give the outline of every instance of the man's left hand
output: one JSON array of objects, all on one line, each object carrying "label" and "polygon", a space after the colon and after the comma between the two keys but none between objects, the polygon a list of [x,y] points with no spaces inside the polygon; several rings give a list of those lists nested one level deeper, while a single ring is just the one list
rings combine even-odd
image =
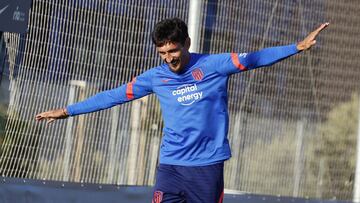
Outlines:
[{"label": "man's left hand", "polygon": [[316,38],[320,32],[326,28],[329,24],[330,23],[325,23],[321,25],[318,28],[312,32],[302,41],[297,44],[297,49],[300,51],[308,50],[309,49],[314,45],[316,44]]}]

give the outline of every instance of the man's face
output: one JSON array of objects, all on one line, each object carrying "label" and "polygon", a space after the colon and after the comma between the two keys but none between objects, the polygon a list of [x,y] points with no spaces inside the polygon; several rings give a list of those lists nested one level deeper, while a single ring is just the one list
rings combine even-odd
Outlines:
[{"label": "man's face", "polygon": [[180,73],[187,64],[189,63],[190,59],[190,55],[188,50],[190,44],[189,40],[186,40],[184,47],[182,44],[178,43],[169,42],[165,44],[162,46],[156,47],[157,50],[159,54],[163,61],[169,65],[171,71],[175,72],[176,73]]}]

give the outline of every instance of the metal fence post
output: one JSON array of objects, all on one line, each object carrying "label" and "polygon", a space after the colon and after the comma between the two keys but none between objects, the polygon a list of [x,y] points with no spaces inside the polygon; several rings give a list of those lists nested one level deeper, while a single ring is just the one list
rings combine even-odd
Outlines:
[{"label": "metal fence post", "polygon": [[189,36],[191,39],[190,53],[191,52],[199,52],[200,50],[199,44],[200,40],[200,30],[202,9],[203,1],[201,0],[190,0],[189,11],[188,26],[188,30]]},{"label": "metal fence post", "polygon": [[357,147],[357,154],[356,163],[355,176],[354,187],[353,202],[360,202],[360,93],[358,93],[358,99],[359,97],[358,106],[359,107],[358,114],[358,126]]},{"label": "metal fence post", "polygon": [[[67,124],[65,136],[65,145],[63,163],[64,166],[63,171],[63,180],[65,181],[69,181],[70,175],[70,155],[73,148],[72,146],[73,144],[72,127],[73,129],[73,117],[69,117],[67,120]],[[74,80],[70,82],[70,89],[69,93],[68,104],[74,103],[75,99],[75,90],[76,86],[77,86],[83,89],[87,86],[85,81],[80,81]],[[80,136],[84,136],[81,134],[80,132]]]},{"label": "metal fence post", "polygon": [[297,138],[296,145],[296,151],[294,163],[294,182],[293,195],[294,197],[298,197],[299,195],[299,190],[301,182],[301,178],[303,170],[303,153],[304,131],[304,122],[305,121],[301,120],[297,122],[297,127],[296,134]]}]

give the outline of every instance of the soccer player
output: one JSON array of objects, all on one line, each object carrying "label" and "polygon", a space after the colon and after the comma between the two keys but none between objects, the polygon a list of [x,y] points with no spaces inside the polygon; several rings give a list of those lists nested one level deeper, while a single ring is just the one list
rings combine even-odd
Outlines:
[{"label": "soccer player", "polygon": [[153,202],[188,202],[195,203],[199,202],[212,203],[222,202],[224,193],[223,172],[224,161],[230,158],[231,154],[227,135],[228,129],[227,86],[229,77],[233,74],[273,64],[281,60],[305,50],[310,49],[316,42],[316,36],[330,24],[326,22],[312,32],[303,40],[295,44],[268,48],[249,53],[202,54],[189,52],[190,42],[186,24],[178,18],[164,19],[156,25],[152,34],[152,40],[155,45],[156,49],[164,63],[152,68],[137,76],[132,81],[117,88],[101,92],[81,102],[70,105],[64,108],[48,111],[36,115],[36,120],[46,120],[50,123],[55,120],[106,109],[154,93],[160,101],[164,123],[163,134],[157,171],[156,183],[154,189]]}]

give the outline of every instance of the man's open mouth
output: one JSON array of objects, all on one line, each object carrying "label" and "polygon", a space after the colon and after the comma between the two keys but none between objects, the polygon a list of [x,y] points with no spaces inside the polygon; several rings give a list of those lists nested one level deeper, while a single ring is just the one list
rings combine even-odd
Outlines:
[{"label": "man's open mouth", "polygon": [[174,66],[178,65],[180,61],[178,60],[173,60],[169,63],[173,66]]}]

